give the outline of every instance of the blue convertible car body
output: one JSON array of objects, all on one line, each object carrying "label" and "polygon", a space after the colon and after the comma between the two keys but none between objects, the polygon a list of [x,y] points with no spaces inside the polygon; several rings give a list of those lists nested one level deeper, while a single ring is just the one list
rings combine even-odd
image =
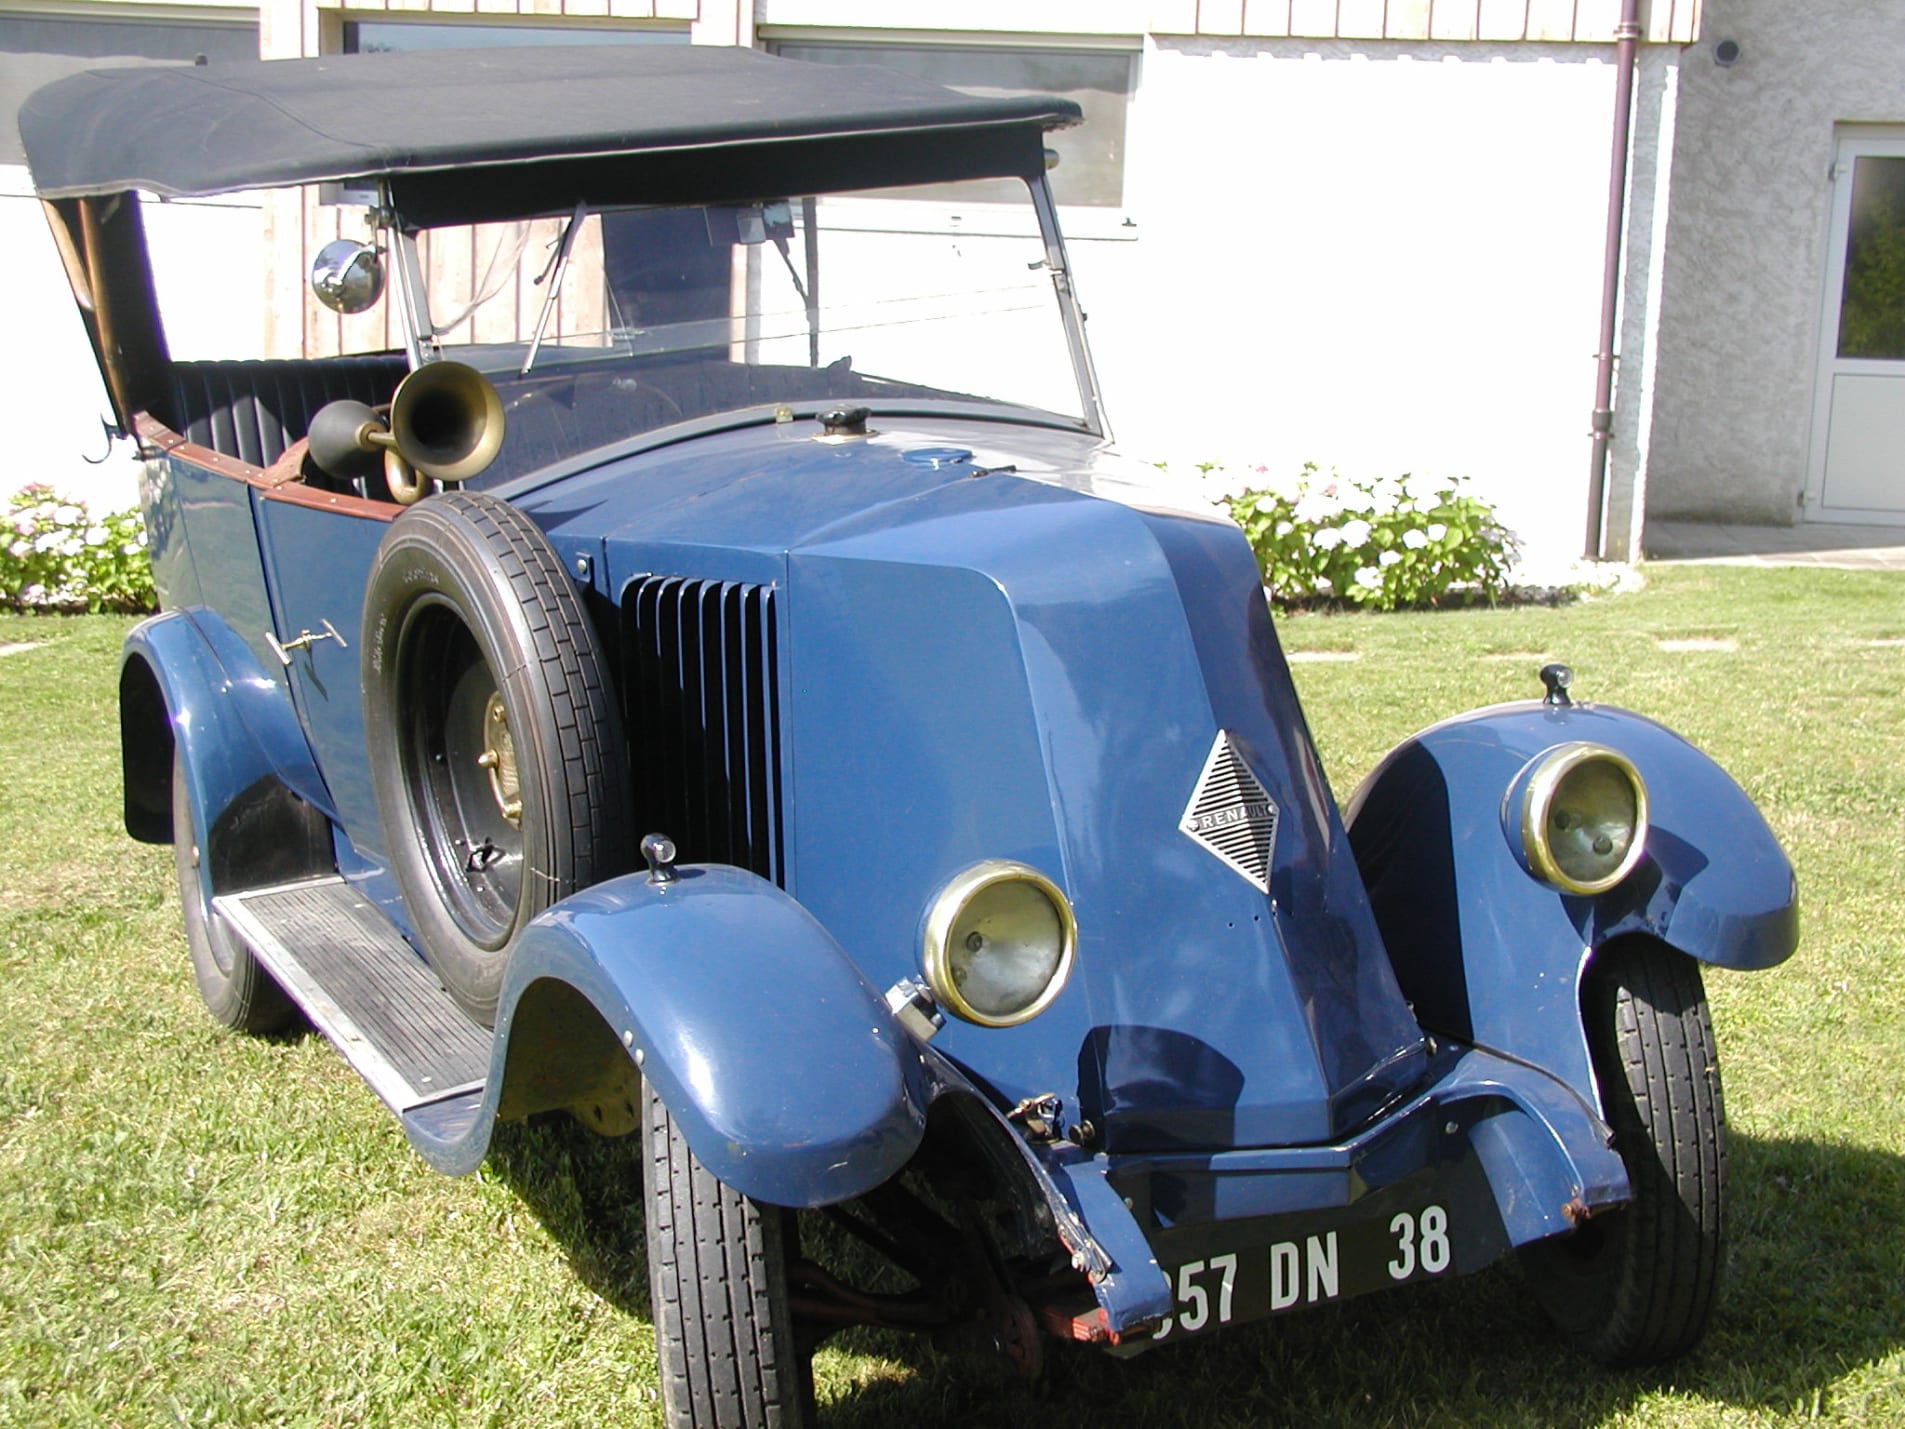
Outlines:
[{"label": "blue convertible car body", "polygon": [[[1719,1273],[1723,1120],[1698,966],[1769,967],[1795,946],[1792,870],[1750,801],[1702,754],[1645,717],[1574,701],[1557,666],[1544,699],[1454,717],[1398,747],[1338,814],[1240,533],[1111,453],[1046,176],[1048,134],[1078,120],[1065,101],[976,99],[875,70],[824,70],[740,51],[419,54],[77,76],[34,97],[21,128],[124,431],[136,438],[163,612],[132,633],[121,676],[128,831],[175,847],[195,971],[214,1014],[254,1031],[301,1012],[334,1040],[441,1170],[478,1166],[497,1120],[562,1109],[607,1135],[642,1132],[664,1400],[678,1425],[802,1413],[812,1347],[852,1322],[970,1333],[1032,1369],[1049,1337],[1131,1350],[1390,1285],[1469,1272],[1517,1249],[1561,1327],[1606,1360],[1656,1360],[1686,1349],[1705,1327]],[[251,362],[170,357],[132,196],[302,184],[304,213],[369,236],[327,245],[313,268],[335,355]],[[860,1289],[803,1249],[796,1210],[835,1206],[908,1288]],[[705,1302],[719,1291],[753,1335],[716,1339]]]}]

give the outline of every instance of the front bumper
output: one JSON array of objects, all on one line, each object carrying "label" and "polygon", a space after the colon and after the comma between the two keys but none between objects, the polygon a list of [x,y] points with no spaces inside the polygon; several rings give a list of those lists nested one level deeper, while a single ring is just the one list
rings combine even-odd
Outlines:
[{"label": "front bumper", "polygon": [[[1096,1302],[1052,1327],[1080,1339],[1133,1348],[1403,1283],[1479,1271],[1513,1247],[1559,1233],[1630,1198],[1628,1178],[1599,1114],[1564,1084],[1539,1070],[1475,1047],[1453,1047],[1440,1052],[1431,1084],[1345,1141],[1328,1145],[1139,1155],[1098,1155],[1066,1143],[1032,1144],[1010,1131],[1042,1189],[1076,1268],[1088,1277]],[[964,1082],[955,1069],[934,1056],[940,1075]]]}]

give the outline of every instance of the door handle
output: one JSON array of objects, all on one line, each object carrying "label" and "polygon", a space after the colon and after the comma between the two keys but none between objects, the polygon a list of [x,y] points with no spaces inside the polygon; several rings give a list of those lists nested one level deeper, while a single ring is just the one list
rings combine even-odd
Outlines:
[{"label": "door handle", "polygon": [[291,651],[310,648],[319,642],[327,640],[335,641],[341,649],[349,649],[348,644],[328,620],[321,620],[322,630],[317,632],[302,628],[298,636],[281,643],[270,630],[264,633],[264,638],[283,665],[289,667],[291,663]]}]

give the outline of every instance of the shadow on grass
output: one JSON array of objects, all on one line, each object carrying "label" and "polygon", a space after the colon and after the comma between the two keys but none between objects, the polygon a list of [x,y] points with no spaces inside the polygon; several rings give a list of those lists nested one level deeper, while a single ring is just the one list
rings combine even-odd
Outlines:
[{"label": "shadow on grass", "polygon": [[615,1308],[647,1322],[650,1318],[639,1134],[611,1139],[593,1133],[563,1112],[496,1126],[486,1165],[514,1191],[557,1241],[577,1279]]},{"label": "shadow on grass", "polygon": [[[1032,1388],[1010,1382],[984,1361],[941,1355],[920,1339],[862,1330],[835,1339],[845,1356],[820,1372],[825,1426],[1039,1424],[1041,1429],[1120,1423],[1166,1426],[1471,1424],[1579,1429],[1615,1420],[1655,1391],[1750,1411],[1809,1413],[1832,1406],[1836,1381],[1905,1348],[1905,1306],[1895,1290],[1905,1276],[1905,1160],[1886,1152],[1736,1135],[1732,1143],[1731,1265],[1713,1330],[1700,1350],[1677,1364],[1641,1371],[1609,1371],[1583,1360],[1546,1324],[1512,1263],[1452,1285],[1419,1285],[1124,1360],[1053,1344],[1045,1380]],[[624,1312],[649,1318],[637,1141],[603,1141],[562,1117],[499,1129],[489,1162],[557,1238],[580,1280]]]}]

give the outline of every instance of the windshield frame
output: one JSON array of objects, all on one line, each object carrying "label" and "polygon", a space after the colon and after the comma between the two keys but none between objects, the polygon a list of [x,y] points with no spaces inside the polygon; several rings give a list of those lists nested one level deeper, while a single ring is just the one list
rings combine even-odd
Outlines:
[{"label": "windshield frame", "polygon": [[[1108,440],[1110,433],[1095,365],[1092,359],[1055,205],[1045,174],[1025,179],[1044,255],[1042,265],[1048,273],[1077,392],[1081,416],[1075,417],[1000,399],[998,407],[1037,418],[1039,425],[1058,424]],[[390,186],[380,183],[374,221],[388,238],[394,280],[390,289],[406,356],[412,369],[447,355],[433,322],[417,246],[418,227],[406,223],[392,202]],[[743,408],[729,414],[711,414],[716,426],[747,425],[752,419]],[[609,445],[609,449],[641,448],[645,433]],[[594,207],[566,209],[572,233],[581,214]],[[950,404],[963,409],[979,407],[979,402]],[[690,418],[685,425],[699,429],[701,419]],[[896,399],[917,407],[922,398]],[[871,404],[890,410],[890,404],[876,401]],[[531,346],[532,360],[539,343]]]}]

